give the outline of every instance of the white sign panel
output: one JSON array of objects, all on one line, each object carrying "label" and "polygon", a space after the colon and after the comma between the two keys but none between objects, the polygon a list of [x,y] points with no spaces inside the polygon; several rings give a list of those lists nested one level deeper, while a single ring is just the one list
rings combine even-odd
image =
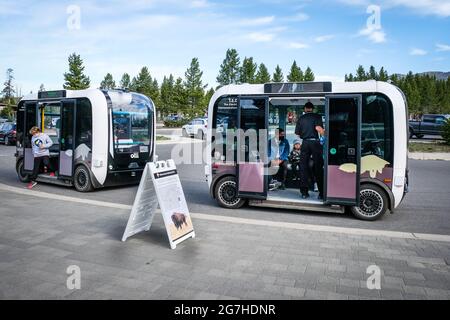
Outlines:
[{"label": "white sign panel", "polygon": [[129,237],[143,231],[149,231],[153,218],[158,206],[158,201],[153,183],[149,166],[147,165],[144,170],[139,186],[128,222],[124,233],[121,241],[124,241]]},{"label": "white sign panel", "polygon": [[188,238],[195,237],[192,221],[189,212],[180,180],[173,159],[166,161],[159,161],[155,163],[148,163],[143,173],[130,216],[122,240],[124,242],[127,238],[140,232],[149,230],[159,202],[171,249],[175,249],[177,244]]},{"label": "white sign panel", "polygon": [[159,204],[168,236],[171,248],[174,249],[177,244],[188,238],[194,238],[195,234],[192,222],[185,198],[184,194],[174,161],[170,159],[166,161],[160,161],[149,164],[150,169]]}]

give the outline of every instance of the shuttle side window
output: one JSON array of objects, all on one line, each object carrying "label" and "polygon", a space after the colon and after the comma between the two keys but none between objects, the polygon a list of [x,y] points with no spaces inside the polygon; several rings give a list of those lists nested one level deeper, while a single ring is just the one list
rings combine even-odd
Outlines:
[{"label": "shuttle side window", "polygon": [[30,129],[37,124],[37,115],[36,104],[34,103],[32,104],[25,104],[26,108],[25,113],[26,111],[26,122],[24,130],[24,147],[27,148],[31,148],[31,135],[29,132]]},{"label": "shuttle side window", "polygon": [[60,132],[60,103],[56,104],[49,104],[45,106],[44,111],[44,126],[43,130],[50,138],[54,144],[59,144]]},{"label": "shuttle side window", "polygon": [[89,100],[85,98],[81,99],[78,99],[77,102],[76,128],[76,143],[75,148],[82,144],[84,144],[92,150],[92,109],[91,104]]},{"label": "shuttle side window", "polygon": [[233,143],[230,145],[227,144],[227,135],[234,134],[237,128],[237,112],[238,100],[236,96],[226,96],[218,99],[215,104],[214,109],[212,144],[212,156],[217,161],[227,161],[226,156],[230,151],[234,153],[236,150],[237,142],[235,138]]},{"label": "shuttle side window", "polygon": [[16,133],[17,141],[17,145],[21,147],[23,146],[24,128],[24,102],[22,101],[20,102],[19,102],[17,110],[17,122],[16,120],[17,126]]},{"label": "shuttle side window", "polygon": [[387,161],[392,168],[393,161],[393,113],[391,101],[385,96],[381,94],[369,94],[364,97],[362,109],[361,140],[361,156],[375,155]]}]

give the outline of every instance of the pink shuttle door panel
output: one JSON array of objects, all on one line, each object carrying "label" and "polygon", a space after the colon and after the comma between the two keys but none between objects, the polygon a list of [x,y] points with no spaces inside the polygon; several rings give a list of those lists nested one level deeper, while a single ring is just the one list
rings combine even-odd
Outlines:
[{"label": "pink shuttle door panel", "polygon": [[264,192],[264,163],[241,163],[239,166],[239,191],[244,192],[256,193],[260,193]]}]

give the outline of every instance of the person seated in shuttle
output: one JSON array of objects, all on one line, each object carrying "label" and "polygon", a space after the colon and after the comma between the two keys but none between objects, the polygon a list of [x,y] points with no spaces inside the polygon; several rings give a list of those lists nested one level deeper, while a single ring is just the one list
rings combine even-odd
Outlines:
[{"label": "person seated in shuttle", "polygon": [[[283,128],[278,128],[275,132],[275,136],[269,140],[268,157],[270,161],[270,167],[276,171],[272,176],[272,180],[268,188],[272,190],[278,188],[284,191],[288,168],[288,158],[290,150],[290,146],[288,141],[285,136],[285,132]],[[280,178],[280,181],[276,180]]]}]

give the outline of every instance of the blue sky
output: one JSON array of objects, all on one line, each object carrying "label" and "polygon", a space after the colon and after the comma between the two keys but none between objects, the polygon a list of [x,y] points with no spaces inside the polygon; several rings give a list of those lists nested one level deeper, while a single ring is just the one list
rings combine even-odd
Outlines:
[{"label": "blue sky", "polygon": [[[257,63],[264,62],[271,72],[278,63],[286,76],[294,58],[303,69],[310,65],[319,80],[343,80],[344,74],[354,71],[358,65],[385,67],[391,73],[434,71],[450,71],[450,0],[333,0],[256,0],[252,1],[186,0],[110,0],[60,1],[0,0],[0,71],[4,73],[9,66],[14,69],[16,85],[23,94],[37,90],[42,82],[46,89],[60,89],[64,81],[63,74],[67,69],[67,56],[74,51],[82,56],[92,87],[97,87],[107,71],[112,73],[117,83],[124,71],[136,76],[142,66],[148,66],[151,73],[160,82],[163,76],[170,73],[182,77],[192,57],[198,57],[204,73],[204,82],[215,87],[217,73],[227,48],[236,48],[242,60],[245,56],[253,56]],[[372,4],[380,6],[380,24],[373,28],[366,25],[373,12],[367,8]],[[76,21],[78,8],[80,19]]]}]

